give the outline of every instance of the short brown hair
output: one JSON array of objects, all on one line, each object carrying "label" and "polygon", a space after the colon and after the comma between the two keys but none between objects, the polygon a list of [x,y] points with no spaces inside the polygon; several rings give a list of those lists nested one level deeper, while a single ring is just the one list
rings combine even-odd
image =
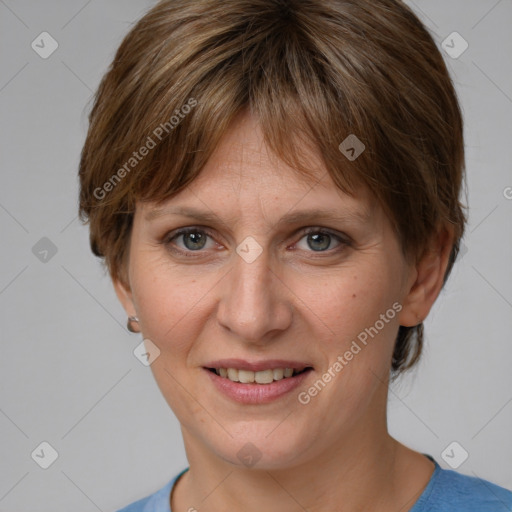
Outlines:
[{"label": "short brown hair", "polygon": [[[269,149],[307,178],[309,170],[300,150],[306,142],[318,150],[332,179],[345,193],[353,193],[355,185],[366,186],[388,214],[406,256],[418,258],[440,226],[450,225],[456,235],[445,277],[445,282],[457,256],[466,218],[459,196],[464,178],[463,121],[454,88],[442,57],[428,31],[410,9],[399,0],[161,0],[126,35],[98,89],[89,118],[90,124],[80,161],[80,216],[90,223],[90,244],[95,255],[103,257],[112,277],[125,282],[126,255],[136,201],[164,201],[194,181],[235,116],[246,109],[257,116]],[[399,327],[392,364],[395,375],[413,365],[419,357],[423,342],[423,324],[413,327]],[[352,133],[367,147],[355,161],[348,160],[338,146]]]}]

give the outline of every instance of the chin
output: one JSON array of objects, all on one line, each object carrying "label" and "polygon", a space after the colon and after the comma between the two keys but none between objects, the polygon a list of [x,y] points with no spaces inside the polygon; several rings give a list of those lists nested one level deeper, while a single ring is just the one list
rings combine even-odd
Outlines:
[{"label": "chin", "polygon": [[304,431],[300,434],[284,429],[280,432],[275,422],[271,422],[260,424],[258,430],[254,428],[254,422],[252,427],[237,435],[232,433],[233,437],[224,436],[222,440],[210,440],[210,446],[212,450],[218,457],[240,469],[259,470],[273,470],[286,469],[299,464],[307,451],[311,440],[309,435],[309,441],[298,438],[304,436]]}]

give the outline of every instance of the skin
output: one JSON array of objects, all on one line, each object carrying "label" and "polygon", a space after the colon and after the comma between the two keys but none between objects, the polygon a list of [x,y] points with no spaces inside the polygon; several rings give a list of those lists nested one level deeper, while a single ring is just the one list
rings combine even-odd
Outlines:
[{"label": "skin", "polygon": [[[161,392],[180,421],[190,470],[179,479],[171,499],[172,512],[193,510],[224,511],[231,508],[251,512],[287,510],[409,511],[427,484],[435,467],[428,459],[395,441],[387,432],[386,415],[389,367],[399,325],[414,326],[426,317],[440,290],[453,240],[450,230],[444,229],[431,241],[430,248],[417,263],[406,262],[390,222],[380,207],[363,188],[353,198],[338,190],[315,153],[308,155],[318,183],[309,182],[267,152],[257,122],[246,113],[236,120],[199,176],[190,186],[158,209],[154,203],[137,204],[127,266],[127,282],[114,281],[115,290],[128,315],[137,315],[142,335],[159,347],[161,354],[150,366]],[[208,361],[230,357],[256,361],[275,358],[306,362],[315,367],[299,390],[266,405],[242,405],[223,396],[212,384],[203,367]],[[298,402],[297,395],[323,375],[364,329],[373,325],[396,302],[403,308],[306,406]],[[311,220],[288,225],[281,222],[283,215],[313,208],[339,213],[343,220]],[[210,228],[205,246],[196,251],[188,236],[172,237],[175,230],[185,227]],[[253,237],[264,251],[251,263],[245,262],[235,249],[248,236]],[[207,223],[169,212],[177,206],[193,207],[216,216]],[[249,441],[262,456],[254,466],[246,468],[236,454]],[[332,237],[316,243],[303,230],[310,227],[349,237],[348,245]],[[366,213],[361,220],[353,212]]]}]

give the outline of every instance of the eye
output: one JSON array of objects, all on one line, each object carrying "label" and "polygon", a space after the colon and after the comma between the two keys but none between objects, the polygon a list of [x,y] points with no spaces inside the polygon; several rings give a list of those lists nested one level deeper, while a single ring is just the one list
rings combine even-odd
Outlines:
[{"label": "eye", "polygon": [[[203,229],[195,228],[184,228],[168,235],[164,241],[164,243],[169,247],[173,246],[177,247],[178,252],[197,252],[203,249],[212,249],[214,243],[209,233]],[[181,240],[181,244],[177,242]]]},{"label": "eye", "polygon": [[[215,241],[214,236],[207,230],[203,228],[193,227],[188,227],[179,229],[166,235],[162,242],[168,250],[176,254],[189,257],[205,255],[206,251],[223,247]],[[300,250],[308,252],[325,253],[331,254],[339,252],[351,244],[349,240],[341,236],[317,227],[308,229],[294,246]]]},{"label": "eye", "polygon": [[298,248],[306,251],[311,250],[314,252],[326,252],[330,250],[336,251],[337,250],[343,249],[344,246],[348,245],[348,241],[339,236],[321,229],[313,228],[302,237],[297,244]]}]

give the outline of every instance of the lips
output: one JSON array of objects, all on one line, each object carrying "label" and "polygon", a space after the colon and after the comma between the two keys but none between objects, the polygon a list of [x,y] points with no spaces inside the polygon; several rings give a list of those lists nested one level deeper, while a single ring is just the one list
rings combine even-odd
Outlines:
[{"label": "lips", "polygon": [[314,367],[306,362],[302,362],[286,360],[279,360],[249,361],[237,359],[225,359],[208,362],[203,368],[217,389],[223,394],[235,401],[247,404],[261,404],[270,402],[290,392],[302,383],[312,371]]},{"label": "lips", "polygon": [[257,371],[245,370],[233,368],[209,368],[210,371],[214,372],[222,378],[226,378],[234,382],[248,383],[267,384],[280,380],[284,378],[289,378],[306,370],[307,368],[300,370],[295,370],[291,368],[280,368],[268,369]]},{"label": "lips", "polygon": [[303,370],[308,367],[313,367],[310,363],[306,362],[295,361],[280,359],[264,360],[251,362],[240,359],[223,359],[209,362],[203,365],[203,367],[208,369],[231,368],[238,370],[244,370],[256,372],[270,369],[285,368],[290,368],[298,372]]},{"label": "lips", "polygon": [[269,360],[254,362],[236,359],[225,359],[209,363],[205,368],[215,373],[221,377],[226,378],[234,382],[249,383],[268,384],[285,378],[289,378],[298,374],[312,367],[306,363],[283,360]]}]

